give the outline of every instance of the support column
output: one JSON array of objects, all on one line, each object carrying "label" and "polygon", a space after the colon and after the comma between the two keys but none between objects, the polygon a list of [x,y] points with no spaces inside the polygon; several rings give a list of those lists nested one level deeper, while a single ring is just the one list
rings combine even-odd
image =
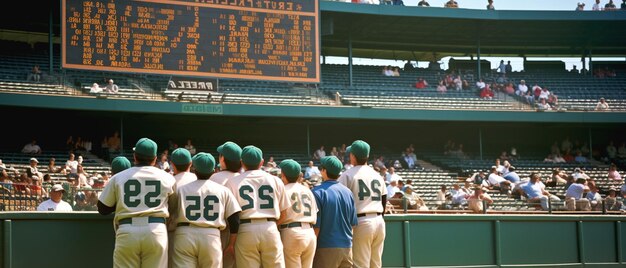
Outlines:
[{"label": "support column", "polygon": [[352,42],[351,35],[348,40],[348,58],[349,76],[349,86],[352,87],[353,85],[353,71],[352,52]]},{"label": "support column", "polygon": [[483,152],[482,135],[482,128],[479,128],[479,145],[480,159],[483,160]]},{"label": "support column", "polygon": [[[480,38],[478,39],[477,48],[477,70],[478,74],[477,78],[478,80],[482,79],[481,68],[481,51]],[[481,154],[481,159],[482,157],[482,152]]]},{"label": "support column", "polygon": [[123,116],[124,115],[120,116],[120,155],[124,155],[125,154],[124,149],[124,120]]},{"label": "support column", "polygon": [[51,8],[49,15],[49,33],[48,37],[49,47],[49,69],[48,71],[51,76],[53,73],[53,12]]},{"label": "support column", "polygon": [[311,158],[311,154],[310,152],[311,148],[310,141],[310,124],[307,124],[306,131],[307,129],[307,156],[308,154],[309,158]]}]

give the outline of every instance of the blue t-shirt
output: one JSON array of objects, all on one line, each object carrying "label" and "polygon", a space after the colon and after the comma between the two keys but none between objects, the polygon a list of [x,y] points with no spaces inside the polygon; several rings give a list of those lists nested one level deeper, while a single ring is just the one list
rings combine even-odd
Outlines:
[{"label": "blue t-shirt", "polygon": [[529,183],[524,186],[523,187],[524,192],[527,194],[530,199],[543,196],[542,187],[543,186],[539,183],[534,183],[534,184],[529,182]]},{"label": "blue t-shirt", "polygon": [[358,224],[355,205],[352,192],[346,187],[336,181],[327,180],[312,190],[314,196],[319,210],[317,214],[317,220],[315,227],[320,229],[317,244],[317,248],[352,248],[352,227]]},{"label": "blue t-shirt", "polygon": [[520,178],[518,174],[516,172],[512,171],[503,176],[505,179],[513,183],[518,183],[520,182]]}]

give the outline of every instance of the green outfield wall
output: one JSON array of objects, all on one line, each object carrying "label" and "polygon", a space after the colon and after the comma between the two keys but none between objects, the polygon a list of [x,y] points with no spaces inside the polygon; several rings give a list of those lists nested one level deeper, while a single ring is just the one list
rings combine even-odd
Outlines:
[{"label": "green outfield wall", "polygon": [[[527,215],[386,215],[387,231],[383,261],[384,267],[624,267],[626,251],[625,216]],[[112,267],[112,254],[114,246],[114,236],[112,217],[104,217],[92,212],[78,213],[0,213],[0,262],[4,268],[14,267],[86,267],[90,268]]]}]

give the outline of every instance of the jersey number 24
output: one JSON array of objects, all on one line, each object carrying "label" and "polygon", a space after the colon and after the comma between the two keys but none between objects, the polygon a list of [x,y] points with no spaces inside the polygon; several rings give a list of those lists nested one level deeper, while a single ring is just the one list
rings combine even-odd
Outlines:
[{"label": "jersey number 24", "polygon": [[373,201],[380,201],[382,193],[380,189],[381,187],[381,183],[377,180],[372,180],[370,184],[371,184],[371,190],[363,180],[358,180],[359,191],[358,196],[359,196],[359,200],[363,200],[367,197],[371,197]]}]

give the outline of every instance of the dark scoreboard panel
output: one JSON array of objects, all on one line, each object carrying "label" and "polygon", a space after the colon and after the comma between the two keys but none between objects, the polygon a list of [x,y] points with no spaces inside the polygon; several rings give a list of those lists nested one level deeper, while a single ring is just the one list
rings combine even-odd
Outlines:
[{"label": "dark scoreboard panel", "polygon": [[171,0],[63,0],[62,21],[63,68],[69,68],[176,75],[203,76],[305,82],[319,82],[318,0],[197,0],[193,1]]}]

